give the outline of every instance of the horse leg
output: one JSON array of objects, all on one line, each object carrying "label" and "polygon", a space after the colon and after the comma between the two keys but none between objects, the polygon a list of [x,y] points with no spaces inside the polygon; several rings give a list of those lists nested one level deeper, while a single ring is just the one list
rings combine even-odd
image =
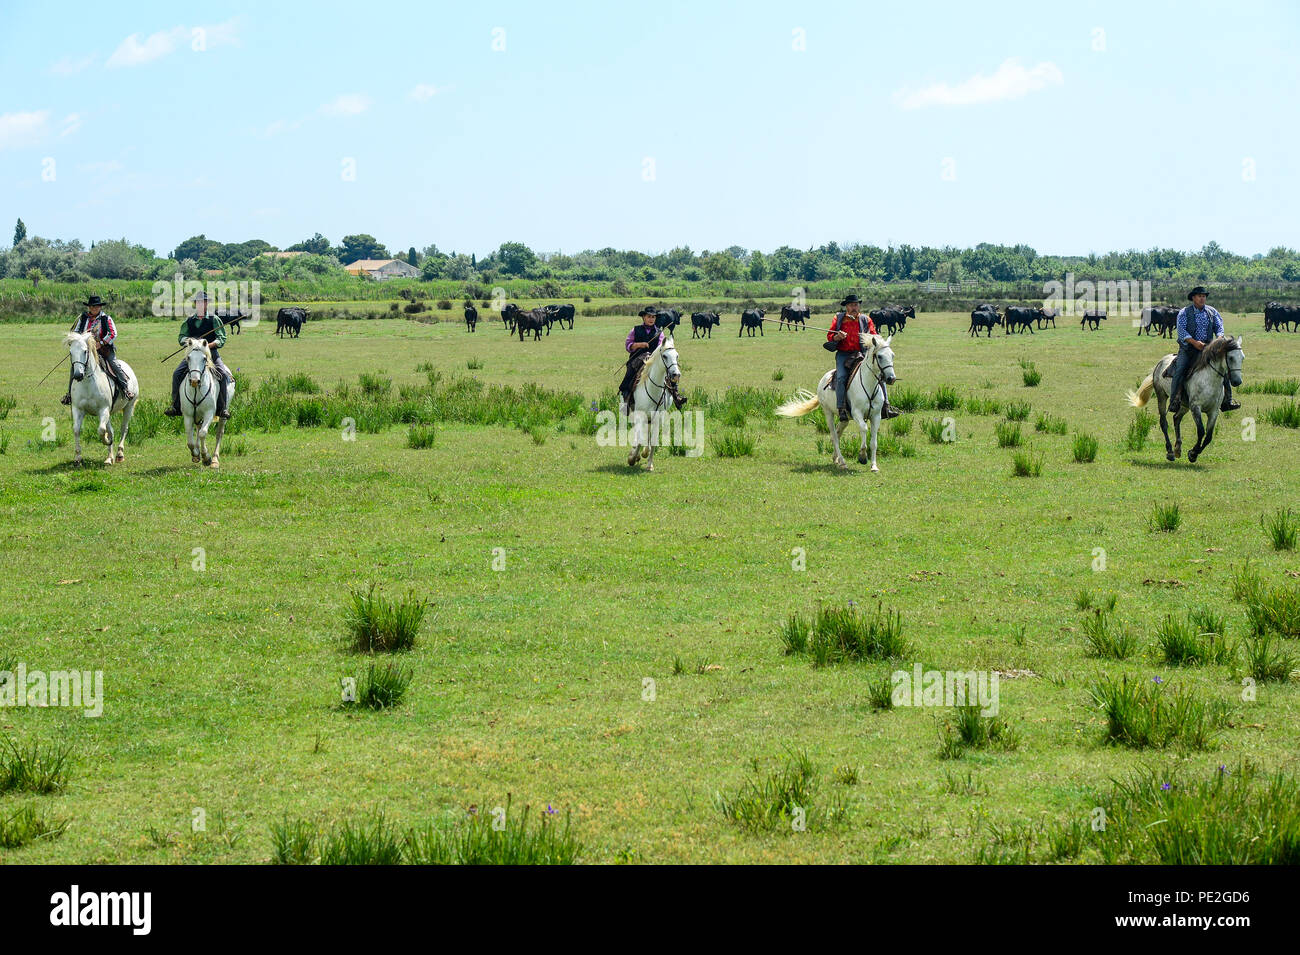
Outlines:
[{"label": "horse leg", "polygon": [[1181,456],[1181,421],[1186,413],[1186,408],[1182,408],[1174,416],[1175,440],[1174,456],[1176,458]]},{"label": "horse leg", "polygon": [[81,440],[80,442],[81,433],[84,417],[84,412],[74,404],[73,409],[74,453],[74,463],[80,466],[82,463]]},{"label": "horse leg", "polygon": [[114,462],[113,448],[114,436],[111,420],[111,408],[106,408],[101,414],[99,420],[99,433],[101,440],[108,446],[108,456],[104,463],[111,466]]},{"label": "horse leg", "polygon": [[202,424],[197,431],[197,440],[199,451],[199,459],[202,464],[206,465],[210,463],[210,457],[207,450],[206,442],[212,420],[211,413],[206,413]]},{"label": "horse leg", "polygon": [[869,429],[865,416],[855,409],[853,415],[859,430],[859,450],[857,459],[859,464],[867,464],[869,459],[869,444],[870,440]]},{"label": "horse leg", "polygon": [[1165,439],[1166,447],[1166,456],[1168,461],[1174,461],[1176,457],[1174,449],[1170,442],[1167,415],[1167,397],[1162,393],[1158,393],[1158,403],[1160,423],[1161,429]]},{"label": "horse leg", "polygon": [[221,444],[224,433],[225,419],[217,419],[217,426],[215,434],[215,441],[209,465],[213,468],[219,468],[219,457]]},{"label": "horse leg", "polygon": [[198,447],[195,434],[196,430],[196,424],[192,415],[186,417],[186,430],[187,446],[191,452],[193,462],[198,463],[200,459],[198,451]]},{"label": "horse leg", "polygon": [[880,423],[879,411],[873,409],[870,431],[870,470],[877,473],[879,470],[876,459],[878,434]]},{"label": "horse leg", "polygon": [[125,405],[123,409],[123,417],[122,428],[116,458],[116,462],[121,463],[125,461],[125,443],[129,427],[129,423],[133,414],[135,401],[133,400]]},{"label": "horse leg", "polygon": [[1201,452],[1206,441],[1205,434],[1205,428],[1203,424],[1199,407],[1193,406],[1191,410],[1192,415],[1197,428],[1197,441],[1193,447],[1188,453],[1188,461],[1193,464]]}]

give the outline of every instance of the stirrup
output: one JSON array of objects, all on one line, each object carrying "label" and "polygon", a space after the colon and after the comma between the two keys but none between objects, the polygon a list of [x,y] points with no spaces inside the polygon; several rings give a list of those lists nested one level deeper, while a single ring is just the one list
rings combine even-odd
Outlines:
[{"label": "stirrup", "polygon": [[173,417],[177,417],[181,416],[181,412],[179,408],[174,407],[170,407],[163,412],[164,416]]}]

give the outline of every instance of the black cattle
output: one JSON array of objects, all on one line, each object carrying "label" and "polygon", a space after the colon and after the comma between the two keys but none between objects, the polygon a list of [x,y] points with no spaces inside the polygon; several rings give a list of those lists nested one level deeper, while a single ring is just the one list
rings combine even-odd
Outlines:
[{"label": "black cattle", "polygon": [[1162,338],[1168,337],[1176,329],[1176,321],[1179,309],[1175,307],[1163,306],[1153,306],[1142,310],[1139,326],[1138,335],[1142,335],[1144,331],[1149,335],[1153,329],[1159,332]]},{"label": "black cattle", "polygon": [[720,314],[713,312],[693,312],[691,318],[693,331],[692,338],[701,337],[710,337],[713,326],[720,325]]},{"label": "black cattle", "polygon": [[761,337],[763,334],[763,322],[765,314],[765,310],[760,308],[758,309],[749,309],[742,312],[740,325],[739,338],[748,328],[750,338],[754,337],[754,330],[757,329]]},{"label": "black cattle", "polygon": [[282,337],[285,332],[289,333],[291,337],[299,337],[302,325],[306,321],[307,310],[300,307],[286,307],[279,310],[277,314],[277,336]]},{"label": "black cattle", "polygon": [[905,328],[908,317],[915,319],[915,310],[913,306],[886,306],[870,311],[868,315],[878,332],[888,326],[890,336]]},{"label": "black cattle", "polygon": [[1099,330],[1100,322],[1107,319],[1107,313],[1105,309],[1085,310],[1081,322],[1081,329],[1090,322],[1093,330]]},{"label": "black cattle", "polygon": [[534,332],[534,340],[540,340],[543,327],[549,335],[549,327],[545,310],[540,308],[526,311],[514,303],[507,303],[502,310],[502,316],[511,332],[517,332],[521,343],[528,332]]},{"label": "black cattle", "polygon": [[1038,327],[1040,330],[1046,327],[1047,322],[1051,321],[1051,325],[1054,329],[1056,325],[1055,319],[1061,315],[1060,309],[1044,307],[1040,309],[1041,315],[1037,318]]},{"label": "black cattle", "polygon": [[1275,302],[1269,302],[1265,308],[1265,330],[1281,331],[1290,324],[1294,324],[1295,328],[1288,329],[1293,332],[1300,328],[1300,306],[1286,304]]},{"label": "black cattle", "polygon": [[250,317],[250,315],[244,313],[241,308],[233,313],[229,312],[223,313],[217,311],[217,317],[220,318],[225,328],[229,329],[233,328],[236,334],[241,334],[241,323],[244,318]]},{"label": "black cattle", "polygon": [[1001,323],[1002,319],[995,306],[985,303],[977,306],[971,313],[971,319],[969,334],[978,337],[980,329],[987,328],[990,339],[993,327]]},{"label": "black cattle", "polygon": [[545,310],[551,323],[557,324],[561,329],[565,327],[564,322],[568,322],[568,328],[572,330],[576,310],[572,304],[557,305],[553,304],[545,306]]},{"label": "black cattle", "polygon": [[1005,324],[1005,334],[1009,335],[1014,329],[1021,333],[1027,328],[1032,335],[1034,332],[1034,322],[1042,316],[1043,309],[1039,307],[1015,306],[1007,306],[1003,319]]},{"label": "black cattle", "polygon": [[681,319],[681,313],[678,309],[660,309],[656,311],[655,323],[657,327],[668,330],[671,335],[680,323]]},{"label": "black cattle", "polygon": [[476,327],[478,320],[478,313],[476,308],[471,304],[465,306],[464,311],[464,317],[467,327],[467,331],[472,332],[476,331]]},{"label": "black cattle", "polygon": [[807,306],[786,305],[782,307],[779,320],[778,329],[783,329],[788,325],[792,331],[795,324],[799,325],[801,330],[806,330],[806,321],[811,315],[811,309]]}]

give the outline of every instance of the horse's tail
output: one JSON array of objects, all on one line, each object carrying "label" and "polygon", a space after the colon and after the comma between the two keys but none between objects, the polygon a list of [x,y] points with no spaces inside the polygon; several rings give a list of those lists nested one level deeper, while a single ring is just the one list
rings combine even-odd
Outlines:
[{"label": "horse's tail", "polygon": [[1144,380],[1137,392],[1131,390],[1127,392],[1127,398],[1131,406],[1137,408],[1143,407],[1147,404],[1155,389],[1154,376],[1149,374]]},{"label": "horse's tail", "polygon": [[776,410],[777,415],[791,418],[803,416],[817,408],[820,402],[819,398],[810,392],[800,389],[791,400],[779,406]]}]

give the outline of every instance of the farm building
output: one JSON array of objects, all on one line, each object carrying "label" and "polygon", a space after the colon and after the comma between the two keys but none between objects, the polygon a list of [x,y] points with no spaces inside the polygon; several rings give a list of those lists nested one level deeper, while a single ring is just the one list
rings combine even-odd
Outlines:
[{"label": "farm building", "polygon": [[350,273],[356,275],[365,274],[377,280],[385,280],[395,278],[417,277],[421,274],[419,269],[397,259],[373,260],[367,260],[356,261],[343,266]]}]

